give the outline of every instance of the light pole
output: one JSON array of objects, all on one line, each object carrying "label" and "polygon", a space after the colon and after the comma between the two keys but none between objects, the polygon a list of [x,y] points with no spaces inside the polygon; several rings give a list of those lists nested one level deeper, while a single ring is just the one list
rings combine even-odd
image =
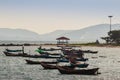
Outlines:
[{"label": "light pole", "polygon": [[108,16],[110,19],[110,33],[111,31],[111,18],[114,16]]}]

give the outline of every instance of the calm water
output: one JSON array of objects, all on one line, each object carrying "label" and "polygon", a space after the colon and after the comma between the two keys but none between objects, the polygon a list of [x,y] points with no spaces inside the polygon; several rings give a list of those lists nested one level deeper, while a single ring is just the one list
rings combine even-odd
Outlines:
[{"label": "calm water", "polygon": [[[25,59],[29,59],[30,58],[14,57],[9,57],[5,56],[2,52],[5,48],[6,47],[0,47],[1,54],[0,55],[0,80],[120,80],[120,48],[96,47],[82,47],[82,49],[98,50],[100,52],[97,54],[85,54],[85,57],[88,57],[89,59],[88,63],[90,64],[88,68],[97,67],[101,68],[100,69],[101,74],[95,76],[83,75],[66,75],[60,74],[58,70],[43,70],[43,68],[39,65],[27,65],[25,61]],[[25,52],[28,52],[30,54],[37,54],[37,53],[33,51],[38,47],[33,46],[35,47],[25,47]],[[19,49],[22,47],[9,47],[7,48],[14,49]],[[39,60],[41,61],[46,60],[46,61],[49,59],[32,59],[31,57],[31,60]],[[105,56],[106,57],[101,57],[101,56]],[[91,58],[94,57],[96,58]]]}]

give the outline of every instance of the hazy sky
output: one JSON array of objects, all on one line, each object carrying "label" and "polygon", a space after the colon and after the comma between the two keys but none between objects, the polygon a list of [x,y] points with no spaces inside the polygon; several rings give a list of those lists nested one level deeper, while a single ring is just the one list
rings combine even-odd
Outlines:
[{"label": "hazy sky", "polygon": [[19,28],[26,29],[37,32],[37,33],[41,34],[54,31],[55,30],[61,29],[64,30],[68,30],[79,29],[93,25],[100,24],[109,23],[109,18],[106,16],[111,15],[113,15],[112,22],[115,23],[120,23],[120,0],[0,0],[0,28]]}]

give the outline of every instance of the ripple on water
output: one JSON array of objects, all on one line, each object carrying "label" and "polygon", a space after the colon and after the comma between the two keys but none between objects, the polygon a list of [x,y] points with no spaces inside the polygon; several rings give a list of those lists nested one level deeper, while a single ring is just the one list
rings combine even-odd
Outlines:
[{"label": "ripple on water", "polygon": [[[13,57],[8,57],[6,56],[1,52],[0,57],[0,80],[120,80],[120,49],[118,48],[113,48],[97,47],[83,47],[82,49],[98,50],[99,51],[98,54],[85,54],[85,57],[88,57],[89,59],[90,60],[86,62],[90,64],[88,68],[97,67],[99,67],[102,74],[94,76],[84,75],[66,75],[60,74],[58,70],[43,70],[42,66],[38,65],[27,65],[25,61],[25,59],[29,59],[30,58]],[[36,54],[34,52],[37,47],[33,46],[35,47],[25,47],[25,51],[28,52],[29,52],[30,49],[31,51],[30,55],[31,54]],[[8,47],[12,49],[18,49],[22,47],[20,47]],[[43,61],[43,60],[47,61],[47,59],[31,59],[34,60],[38,60]],[[0,47],[0,51],[2,51],[4,50],[4,47]],[[98,58],[93,59],[92,57],[96,57]],[[100,56],[106,56],[104,57],[99,57]]]}]

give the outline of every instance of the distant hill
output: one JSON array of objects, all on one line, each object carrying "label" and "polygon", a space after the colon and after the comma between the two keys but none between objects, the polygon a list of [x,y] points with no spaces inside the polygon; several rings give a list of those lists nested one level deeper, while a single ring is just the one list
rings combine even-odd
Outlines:
[{"label": "distant hill", "polygon": [[[102,42],[104,41],[99,37],[107,36],[107,32],[110,30],[109,25],[110,24],[100,24],[98,25],[90,26],[82,29],[76,30],[70,30],[72,31],[66,30],[62,30],[58,31],[60,30],[54,32],[42,35],[41,34],[42,37],[41,38],[42,40],[46,40],[55,41],[56,38],[61,36],[65,36],[70,38],[72,42],[73,41],[86,42],[95,42],[97,39]],[[112,25],[112,30],[119,29],[120,29],[120,24],[116,24]]]},{"label": "distant hill", "polygon": [[41,40],[44,41],[55,41],[56,39],[57,38],[61,36],[63,36],[63,34],[66,34],[72,32],[74,30],[57,30],[55,31],[54,31],[50,33],[40,35]]},{"label": "distant hill", "polygon": [[[96,42],[94,41],[98,40],[102,42],[104,41],[101,39],[100,38],[100,37],[107,36],[107,32],[111,29],[109,29],[109,24],[100,24],[98,25],[90,26],[82,29],[76,30],[57,30],[50,33],[45,34],[41,34],[41,35],[31,31],[22,29],[12,29],[4,28],[0,28],[0,40],[12,40],[16,41],[14,40],[25,41],[56,41],[56,38],[63,36],[65,36],[71,39],[71,41],[84,42]],[[120,24],[115,24],[113,25],[112,26],[112,30],[120,29]]]},{"label": "distant hill", "polygon": [[14,40],[28,41],[40,40],[40,39],[39,36],[40,38],[39,34],[36,33],[28,30],[20,29],[14,29],[4,28],[0,28],[0,40],[12,40],[16,41]]}]

